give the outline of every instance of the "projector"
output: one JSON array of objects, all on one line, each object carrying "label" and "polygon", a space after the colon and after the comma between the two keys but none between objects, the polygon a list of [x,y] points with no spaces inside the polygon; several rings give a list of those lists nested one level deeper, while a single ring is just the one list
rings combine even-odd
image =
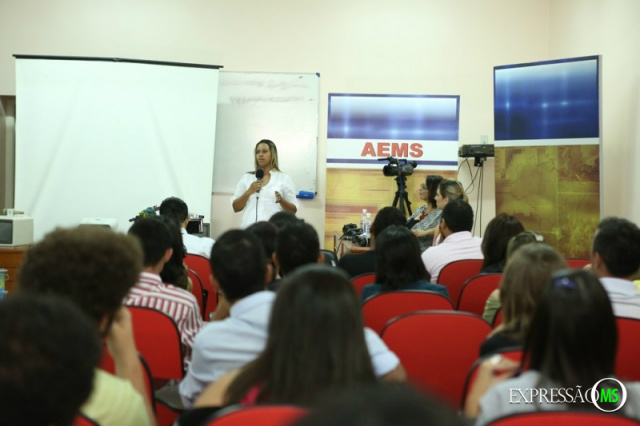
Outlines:
[{"label": "projector", "polygon": [[114,218],[82,218],[81,221],[80,226],[94,226],[101,227],[113,230],[113,231],[117,230],[117,220]]},{"label": "projector", "polygon": [[458,153],[459,157],[463,158],[486,157],[494,157],[494,144],[475,144],[473,145],[464,145],[460,147]]}]

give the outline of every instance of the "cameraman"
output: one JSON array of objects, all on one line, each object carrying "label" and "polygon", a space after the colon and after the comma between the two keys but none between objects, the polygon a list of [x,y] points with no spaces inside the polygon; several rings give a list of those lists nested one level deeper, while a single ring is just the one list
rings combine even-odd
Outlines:
[{"label": "cameraman", "polygon": [[371,227],[372,240],[371,243],[372,250],[363,253],[355,254],[347,254],[341,257],[337,265],[345,270],[351,278],[366,273],[371,273],[375,272],[375,265],[376,261],[375,250],[375,242],[376,236],[380,234],[386,228],[393,225],[398,225],[405,226],[406,222],[406,217],[398,208],[388,206],[382,209],[378,212]]}]

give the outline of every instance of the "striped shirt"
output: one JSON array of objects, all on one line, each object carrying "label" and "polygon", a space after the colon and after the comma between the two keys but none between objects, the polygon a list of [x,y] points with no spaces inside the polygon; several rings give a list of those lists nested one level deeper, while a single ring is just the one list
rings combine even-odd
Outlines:
[{"label": "striped shirt", "polygon": [[203,325],[203,322],[196,297],[188,291],[169,284],[162,283],[160,276],[152,273],[142,272],[138,282],[131,290],[125,301],[125,305],[147,307],[159,310],[173,318],[181,335],[181,341],[185,350],[185,361],[189,362],[195,335]]}]

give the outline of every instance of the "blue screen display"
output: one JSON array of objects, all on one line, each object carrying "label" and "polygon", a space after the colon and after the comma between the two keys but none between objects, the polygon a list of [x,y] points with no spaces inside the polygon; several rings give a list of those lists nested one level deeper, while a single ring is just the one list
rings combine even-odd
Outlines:
[{"label": "blue screen display", "polygon": [[494,71],[494,128],[496,141],[583,138],[599,138],[599,60],[597,56],[496,67]]},{"label": "blue screen display", "polygon": [[328,132],[327,137],[337,139],[415,140],[457,141],[459,129],[459,96],[396,95],[336,94],[329,94]]}]

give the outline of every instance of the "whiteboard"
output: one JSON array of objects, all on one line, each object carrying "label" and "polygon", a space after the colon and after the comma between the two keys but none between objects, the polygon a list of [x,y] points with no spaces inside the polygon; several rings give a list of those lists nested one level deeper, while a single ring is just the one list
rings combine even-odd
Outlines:
[{"label": "whiteboard", "polygon": [[280,170],[292,177],[296,190],[316,192],[318,127],[319,123],[319,74],[311,73],[266,73],[221,71],[219,77],[216,135],[213,175],[213,193],[233,193],[239,180],[244,173],[254,170],[254,149],[257,142],[262,139],[271,139],[277,145]]}]

